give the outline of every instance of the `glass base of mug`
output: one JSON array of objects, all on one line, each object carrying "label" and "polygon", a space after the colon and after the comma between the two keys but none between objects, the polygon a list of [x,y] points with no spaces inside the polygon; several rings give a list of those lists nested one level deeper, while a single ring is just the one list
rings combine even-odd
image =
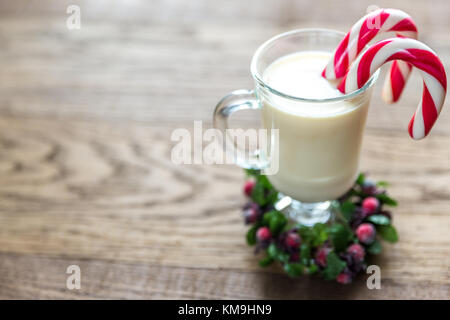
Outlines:
[{"label": "glass base of mug", "polygon": [[279,199],[275,205],[275,209],[280,211],[286,214],[288,218],[300,224],[308,226],[312,226],[317,223],[326,223],[331,220],[334,220],[335,201],[327,201],[310,203],[298,201],[280,193]]}]

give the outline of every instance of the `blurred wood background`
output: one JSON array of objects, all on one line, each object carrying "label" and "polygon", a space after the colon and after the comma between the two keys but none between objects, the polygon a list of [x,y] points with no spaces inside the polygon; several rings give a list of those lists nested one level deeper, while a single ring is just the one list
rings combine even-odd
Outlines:
[{"label": "blurred wood background", "polygon": [[[345,31],[366,12],[368,4],[403,9],[414,17],[420,30],[420,38],[439,53],[448,71],[450,60],[450,1],[440,0],[431,2],[406,0],[390,1],[240,1],[175,0],[129,1],[14,1],[0,0],[0,298],[136,298],[295,299],[314,298],[371,299],[450,298],[450,122],[449,101],[428,140],[416,142],[407,137],[406,126],[419,100],[422,85],[418,75],[414,74],[400,103],[390,106],[381,102],[379,81],[369,115],[361,165],[373,178],[391,181],[391,194],[401,203],[394,211],[394,222],[399,231],[400,243],[386,246],[385,253],[375,260],[382,270],[382,290],[368,290],[363,276],[350,287],[303,277],[293,282],[277,268],[260,269],[252,249],[245,244],[245,227],[240,216],[243,176],[241,170],[232,166],[174,165],[170,159],[172,130],[176,128],[193,129],[193,120],[201,120],[210,127],[213,108],[221,96],[234,89],[252,87],[249,65],[252,54],[261,43],[275,34],[295,28],[320,27]],[[81,290],[67,290],[65,269],[73,264],[81,266]],[[81,7],[81,30],[70,30],[66,27],[67,7],[70,3]],[[247,115],[242,122],[250,121],[251,115]]]}]

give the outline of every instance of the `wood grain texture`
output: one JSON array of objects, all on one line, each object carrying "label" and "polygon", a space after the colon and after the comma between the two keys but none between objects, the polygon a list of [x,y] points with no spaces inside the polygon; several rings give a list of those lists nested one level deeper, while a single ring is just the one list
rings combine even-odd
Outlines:
[{"label": "wood grain texture", "polygon": [[[211,125],[212,109],[220,97],[230,90],[252,87],[248,66],[255,48],[270,36],[292,28],[317,26],[345,30],[364,12],[370,1],[357,1],[351,6],[342,1],[254,1],[245,4],[237,0],[215,3],[208,1],[122,1],[109,4],[105,1],[6,1],[0,0],[0,299],[23,298],[125,298],[148,299],[163,298],[285,299],[330,298],[375,299],[450,298],[450,137],[448,103],[429,138],[418,143],[409,139],[405,128],[420,96],[421,86],[418,75],[414,74],[400,103],[392,106],[384,105],[379,97],[381,81],[376,90],[370,111],[361,164],[374,178],[391,181],[391,194],[401,202],[393,215],[401,240],[397,245],[386,245],[388,250],[374,261],[382,268],[382,290],[367,290],[364,275],[354,285],[345,287],[306,278],[293,282],[275,267],[262,271],[256,264],[258,259],[244,242],[245,228],[240,217],[242,175],[241,170],[232,166],[174,165],[170,159],[172,130],[182,127],[192,130],[194,120],[203,120],[206,127]],[[422,33],[420,37],[438,52],[448,70],[450,58],[449,16],[449,1],[434,1],[432,5],[402,1],[379,1],[378,5],[406,9],[416,20]],[[66,8],[69,3],[81,5],[82,29],[70,31],[65,26]],[[72,264],[80,265],[82,272],[82,290],[66,290],[66,267]],[[240,123],[251,124],[251,115],[245,115]]]}]

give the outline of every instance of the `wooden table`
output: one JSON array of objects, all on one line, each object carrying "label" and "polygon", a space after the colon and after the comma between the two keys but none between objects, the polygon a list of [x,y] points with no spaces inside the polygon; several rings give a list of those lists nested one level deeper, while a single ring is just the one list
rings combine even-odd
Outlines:
[{"label": "wooden table", "polygon": [[[368,119],[361,166],[375,178],[391,181],[391,193],[401,204],[395,211],[395,223],[401,239],[397,245],[386,245],[386,251],[376,261],[382,269],[382,290],[367,290],[364,278],[349,287],[306,278],[292,281],[277,268],[259,269],[256,258],[244,242],[245,229],[240,216],[242,178],[242,171],[234,166],[174,165],[170,159],[172,131],[176,128],[193,129],[193,120],[203,120],[205,128],[211,126],[211,113],[218,99],[233,89],[253,87],[248,64],[256,47],[271,36],[290,29],[308,27],[326,27],[344,31],[364,13],[371,1],[249,1],[120,1],[14,1],[0,0],[0,298],[143,298],[147,299],[188,298],[246,299],[251,298],[293,299],[314,298],[390,299],[407,298],[449,298],[450,272],[450,115],[448,103],[431,136],[420,142],[412,141],[404,129],[419,99],[422,85],[416,72],[399,104],[387,106],[380,99],[381,80],[377,86]],[[423,40],[438,52],[448,69],[450,61],[450,3],[446,0],[427,2],[406,0],[380,1],[375,4],[407,10],[416,19]],[[81,290],[66,289],[66,267],[79,264],[81,271]],[[66,8],[71,3],[81,7],[81,30],[68,30]],[[241,123],[250,123],[248,114]]]}]

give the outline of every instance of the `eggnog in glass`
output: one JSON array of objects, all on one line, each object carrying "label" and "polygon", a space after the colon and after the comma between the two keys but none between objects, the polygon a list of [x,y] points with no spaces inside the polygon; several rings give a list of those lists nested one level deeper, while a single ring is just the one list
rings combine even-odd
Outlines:
[{"label": "eggnog in glass", "polygon": [[333,201],[346,193],[353,186],[358,174],[360,153],[363,135],[372,88],[378,76],[378,72],[360,90],[344,95],[336,89],[337,83],[328,81],[320,75],[329,60],[332,52],[344,35],[336,31],[320,29],[303,29],[284,33],[269,40],[256,51],[251,64],[251,71],[255,81],[255,91],[237,91],[225,97],[216,107],[214,118],[215,128],[226,131],[228,115],[238,110],[247,109],[261,109],[261,124],[269,133],[277,131],[276,140],[273,136],[268,138],[269,147],[257,153],[251,161],[236,160],[237,165],[248,168],[264,169],[277,159],[277,170],[267,175],[268,179],[281,194],[275,209],[283,211],[291,218],[305,225],[328,221],[332,215]]}]

